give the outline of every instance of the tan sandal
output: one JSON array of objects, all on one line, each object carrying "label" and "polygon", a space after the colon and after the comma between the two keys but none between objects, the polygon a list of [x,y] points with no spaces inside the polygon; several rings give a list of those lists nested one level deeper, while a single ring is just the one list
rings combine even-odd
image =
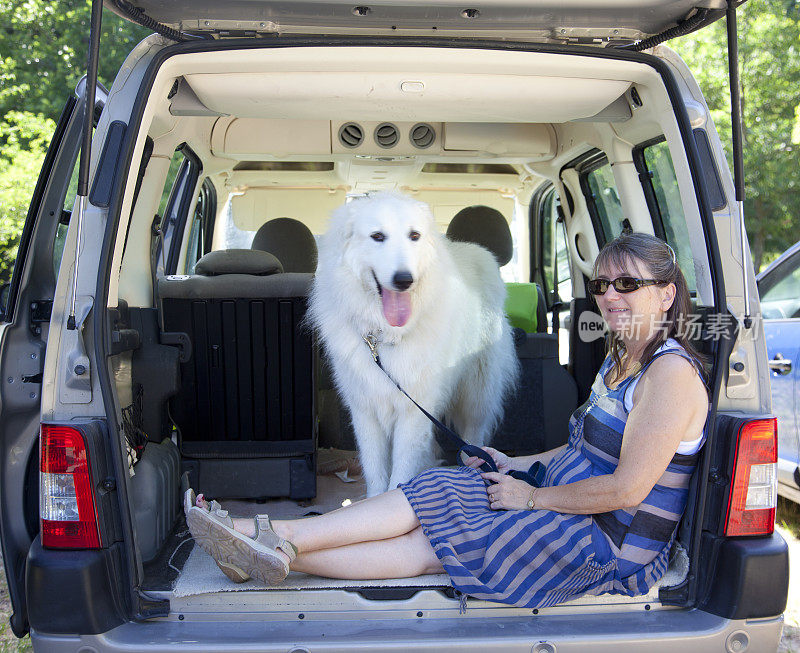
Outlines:
[{"label": "tan sandal", "polygon": [[[267,515],[257,515],[254,519],[255,537],[251,538],[233,529],[233,521],[226,510],[222,509],[216,502],[212,502],[210,511],[191,504],[187,511],[187,523],[196,543],[214,559],[216,563],[229,579],[237,583],[245,582],[252,577],[268,584],[277,584],[285,579],[289,571],[289,564],[278,551],[282,552],[291,562],[296,558],[297,550],[295,546],[275,533]],[[184,502],[184,508],[190,495],[188,490]]]},{"label": "tan sandal", "polygon": [[[215,560],[215,562],[220,569],[228,578],[237,583],[245,582],[250,579],[242,570],[227,563]],[[188,526],[189,520],[188,518],[190,510],[195,507],[208,512],[210,510],[202,507],[197,504],[197,497],[193,489],[189,488],[184,494],[183,507],[184,513],[186,517]],[[209,505],[211,511],[216,511],[222,508],[216,501],[212,501]]]}]

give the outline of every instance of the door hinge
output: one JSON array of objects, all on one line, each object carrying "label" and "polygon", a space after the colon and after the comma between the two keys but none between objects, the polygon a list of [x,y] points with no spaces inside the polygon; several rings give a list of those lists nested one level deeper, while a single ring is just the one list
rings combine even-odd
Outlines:
[{"label": "door hinge", "polygon": [[160,343],[166,345],[175,346],[179,347],[180,353],[179,359],[181,363],[186,363],[191,359],[192,353],[192,347],[191,340],[187,334],[182,332],[162,332],[160,335]]},{"label": "door hinge", "polygon": [[41,335],[42,330],[41,323],[50,322],[53,303],[53,300],[37,300],[30,303],[29,320],[29,327],[32,333],[36,336]]},{"label": "door hinge", "polygon": [[198,20],[181,21],[180,26],[182,31],[193,33],[209,32],[216,33],[222,38],[241,37],[255,37],[261,34],[274,34],[280,31],[278,24],[272,21],[225,20],[202,19]]}]

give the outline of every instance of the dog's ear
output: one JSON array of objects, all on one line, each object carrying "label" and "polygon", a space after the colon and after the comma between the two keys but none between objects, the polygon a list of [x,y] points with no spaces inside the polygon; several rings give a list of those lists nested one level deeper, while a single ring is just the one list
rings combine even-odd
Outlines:
[{"label": "dog's ear", "polygon": [[349,204],[345,204],[336,209],[332,214],[328,232],[336,235],[336,238],[339,251],[342,251],[352,238],[354,233],[355,217],[353,213],[352,208]]},{"label": "dog's ear", "polygon": [[342,230],[343,238],[344,242],[347,243],[352,239],[354,232],[354,227],[355,221],[354,216],[348,212],[346,220]]}]

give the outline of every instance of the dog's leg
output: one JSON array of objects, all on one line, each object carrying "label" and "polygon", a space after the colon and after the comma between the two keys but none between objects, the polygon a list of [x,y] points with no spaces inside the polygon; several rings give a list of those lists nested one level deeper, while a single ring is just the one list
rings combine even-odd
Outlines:
[{"label": "dog's leg", "polygon": [[467,410],[465,415],[460,418],[453,417],[454,426],[456,430],[466,442],[479,446],[487,444],[490,440],[497,422],[494,406],[483,404],[484,411],[471,410]]},{"label": "dog's leg", "polygon": [[389,481],[389,489],[393,489],[400,483],[406,482],[421,472],[433,466],[435,461],[435,442],[430,421],[416,409],[412,408],[413,412],[409,412],[398,419],[393,435],[391,463],[391,475]]},{"label": "dog's leg", "polygon": [[459,382],[459,390],[447,412],[454,429],[466,442],[478,446],[483,446],[490,438],[490,431],[495,425],[497,418],[497,405],[496,390],[487,383],[485,361],[480,358],[474,358]]},{"label": "dog's leg", "polygon": [[479,446],[489,443],[503,415],[504,402],[511,399],[507,393],[516,383],[519,374],[516,353],[509,337],[508,341],[501,341],[486,353],[479,357],[469,375],[464,379],[461,392],[452,410],[452,418],[457,430],[467,442]]},{"label": "dog's leg", "polygon": [[353,423],[359,456],[366,485],[367,496],[371,497],[386,491],[389,485],[389,470],[390,444],[389,435],[374,416],[354,411],[352,415]]}]

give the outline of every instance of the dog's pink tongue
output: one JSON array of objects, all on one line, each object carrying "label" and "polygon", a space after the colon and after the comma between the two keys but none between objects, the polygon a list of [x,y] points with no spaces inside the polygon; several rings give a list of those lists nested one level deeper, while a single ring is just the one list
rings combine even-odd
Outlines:
[{"label": "dog's pink tongue", "polygon": [[403,326],[409,320],[411,313],[411,309],[410,296],[408,292],[397,292],[384,287],[382,289],[382,299],[384,316],[390,325],[398,327]]}]

